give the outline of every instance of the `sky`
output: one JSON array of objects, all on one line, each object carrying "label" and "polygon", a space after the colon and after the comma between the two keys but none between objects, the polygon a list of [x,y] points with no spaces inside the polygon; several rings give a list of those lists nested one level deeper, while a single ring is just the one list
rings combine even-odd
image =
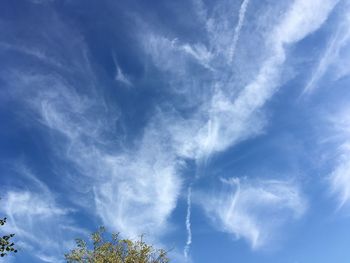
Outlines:
[{"label": "sky", "polygon": [[74,238],[86,238],[100,226],[133,240],[145,233],[147,242],[168,250],[173,263],[311,263],[350,263],[350,1],[346,0],[176,0],[149,1],[139,0],[1,0],[0,8],[0,216],[7,216],[8,221],[3,231],[16,234],[15,240],[19,253],[0,262],[64,262],[64,254],[74,247]]}]

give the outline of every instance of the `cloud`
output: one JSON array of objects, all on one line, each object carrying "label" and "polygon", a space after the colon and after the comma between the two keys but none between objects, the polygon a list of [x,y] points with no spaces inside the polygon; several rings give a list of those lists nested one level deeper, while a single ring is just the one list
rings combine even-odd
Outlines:
[{"label": "cloud", "polygon": [[47,54],[46,54],[45,50],[42,50],[28,46],[23,45],[15,43],[0,42],[0,48],[4,49],[8,51],[17,52],[23,55],[29,56],[36,59],[49,65],[55,66],[58,68],[63,68],[63,66],[59,60]]},{"label": "cloud", "polygon": [[119,66],[116,66],[116,68],[117,70],[115,79],[118,81],[119,81],[127,85],[128,86],[132,86],[132,83],[130,81],[124,74],[121,70]]},{"label": "cloud", "polygon": [[[211,45],[207,50],[213,50],[210,66],[213,70],[205,81],[193,74],[188,65],[188,51],[181,52],[177,46],[179,40],[173,41],[161,36],[153,34],[142,36],[145,49],[156,65],[176,80],[174,89],[177,93],[177,84],[185,87],[179,96],[191,98],[191,103],[198,106],[187,119],[173,117],[169,126],[179,151],[188,158],[199,160],[205,160],[213,153],[223,151],[238,142],[260,133],[266,122],[261,110],[265,104],[279,88],[281,81],[281,69],[285,63],[287,47],[298,42],[316,30],[323,24],[334,7],[337,1],[302,1],[296,0],[290,7],[277,25],[271,30],[271,34],[267,38],[267,42],[271,44],[270,50],[266,51],[267,57],[262,63],[255,77],[245,86],[239,86],[233,81],[225,80],[232,72],[230,68],[226,71],[219,67],[215,62],[220,60],[220,64],[230,65],[229,61],[220,55],[230,48],[231,43],[224,46],[222,41],[216,42],[214,36],[208,33]],[[220,23],[225,23],[217,18],[213,19],[211,24],[215,22],[220,27]],[[197,88],[198,98],[191,96]],[[226,36],[230,33],[225,31]],[[189,78],[191,82],[186,81]]]},{"label": "cloud", "polygon": [[328,16],[338,2],[337,0],[326,0],[328,1],[315,0],[309,1],[295,0],[289,9],[286,14],[282,19],[281,23],[276,27],[273,33],[273,39],[276,44],[276,47],[280,49],[283,44],[292,44],[297,42],[301,40],[311,33],[315,31],[327,20]]},{"label": "cloud", "polygon": [[[62,242],[62,236],[65,235],[65,225],[71,224],[67,218],[68,210],[58,207],[50,196],[40,194],[30,191],[8,191],[2,201],[6,205],[2,205],[1,211],[9,218],[8,222],[7,231],[15,233],[20,243],[18,244],[19,248],[31,253],[40,259],[45,262],[62,262],[63,255],[71,248]],[[70,238],[72,241],[75,237],[71,231],[70,237],[64,236],[65,239]]]},{"label": "cloud", "polygon": [[118,63],[115,55],[113,53],[113,58],[116,69],[116,71],[115,80],[116,80],[126,85],[127,86],[132,86],[132,84],[131,82],[123,72],[120,67]]},{"label": "cloud", "polygon": [[[140,234],[144,233],[151,237],[158,236],[165,233],[167,225],[167,219],[175,207],[182,183],[177,171],[181,165],[167,148],[167,144],[162,136],[161,131],[151,130],[147,130],[137,149],[127,154],[123,154],[116,158],[105,156],[100,156],[99,160],[103,162],[107,168],[111,168],[111,176],[108,176],[106,181],[94,187],[97,210],[104,221],[117,230],[130,237],[135,237]],[[103,174],[107,174],[103,170]]]},{"label": "cloud", "polygon": [[26,167],[22,166],[17,171],[24,181],[27,181],[26,190],[20,189],[13,189],[6,191],[4,196],[2,197],[0,209],[1,213],[6,215],[8,221],[5,227],[7,232],[15,233],[17,247],[21,251],[32,254],[43,262],[63,262],[63,257],[64,253],[68,252],[76,235],[86,234],[86,231],[75,227],[70,215],[74,210],[58,205],[54,196],[47,187],[38,179]]},{"label": "cloud", "polygon": [[349,156],[350,152],[350,142],[349,138],[350,132],[350,120],[349,109],[346,109],[333,115],[330,119],[330,123],[332,128],[332,140],[334,144],[338,146],[335,151],[336,158],[336,162],[328,178],[330,185],[330,189],[332,194],[336,195],[338,202],[338,208],[341,208],[345,206],[350,204],[350,160]]},{"label": "cloud", "polygon": [[248,3],[249,5],[249,0],[244,0],[241,5],[239,12],[239,16],[238,22],[235,28],[233,41],[230,51],[230,60],[232,61],[233,58],[235,54],[236,47],[238,42],[241,29],[242,28],[245,17],[245,12],[246,14]]},{"label": "cloud", "polygon": [[184,250],[184,256],[186,260],[186,262],[188,262],[189,252],[192,241],[191,221],[191,200],[192,188],[190,187],[188,188],[187,201],[187,209],[186,220],[185,224],[186,224],[187,235],[187,239],[186,244]]},{"label": "cloud", "polygon": [[232,178],[228,180],[222,180],[223,187],[222,191],[213,195],[205,193],[199,193],[196,200],[204,210],[216,228],[227,233],[235,235],[238,239],[242,238],[249,242],[253,249],[257,249],[262,248],[274,241],[277,236],[277,234],[286,223],[299,218],[306,212],[307,205],[297,185],[289,181],[273,180],[241,180],[237,178]]},{"label": "cloud", "polygon": [[[121,112],[105,101],[100,90],[96,88],[97,78],[90,60],[90,54],[82,37],[72,31],[53,14],[53,21],[49,19],[44,31],[53,32],[55,41],[42,41],[42,50],[54,50],[52,58],[61,57],[60,63],[69,66],[67,71],[40,67],[31,68],[21,67],[3,70],[0,73],[10,97],[20,105],[21,112],[26,114],[22,120],[27,125],[33,126],[41,132],[54,153],[54,163],[60,163],[59,167],[62,180],[60,182],[65,188],[66,197],[69,201],[78,205],[86,212],[100,219],[104,225],[112,231],[119,232],[129,238],[134,238],[145,232],[151,239],[166,233],[168,224],[167,220],[176,205],[182,181],[179,171],[183,165],[174,152],[167,134],[163,132],[164,127],[159,127],[154,120],[140,130],[140,136],[133,142],[126,142],[124,136],[116,130]],[[41,198],[29,192],[23,202],[38,202]],[[74,39],[75,47],[66,47],[67,39]],[[41,55],[40,59],[46,63],[46,57]],[[61,48],[54,47],[62,42]],[[49,235],[49,229],[42,229]],[[60,31],[60,37],[55,34]]]},{"label": "cloud", "polygon": [[[16,50],[40,60],[47,64],[70,65],[67,70],[54,70],[48,72],[46,67],[39,67],[34,70],[22,67],[1,72],[1,76],[14,98],[24,103],[31,119],[47,136],[58,160],[63,162],[62,172],[67,188],[67,196],[87,211],[98,216],[106,226],[131,238],[143,233],[157,237],[165,233],[169,226],[167,221],[175,207],[182,188],[182,169],[186,159],[194,160],[199,168],[204,167],[213,154],[224,151],[241,141],[261,133],[267,122],[263,109],[266,103],[277,91],[282,81],[281,73],[285,63],[288,48],[315,31],[324,23],[337,2],[316,0],[307,1],[295,0],[277,24],[268,26],[272,33],[266,33],[268,40],[256,44],[262,46],[263,60],[254,60],[247,62],[256,65],[252,71],[237,78],[235,68],[248,66],[226,54],[232,52],[238,54],[237,42],[239,37],[244,37],[243,20],[248,1],[243,1],[237,26],[232,18],[216,13],[210,16],[202,2],[197,1],[198,12],[202,17],[208,41],[202,43],[198,41],[188,42],[178,38],[172,38],[142,27],[139,33],[147,62],[153,63],[168,81],[170,87],[161,91],[169,95],[158,106],[134,140],[127,143],[114,127],[120,124],[123,112],[115,109],[102,97],[99,85],[84,38],[69,28],[54,15],[53,25],[48,24],[44,34],[53,34],[48,42],[45,37],[37,49],[19,46]],[[249,240],[253,247],[260,247],[269,240],[269,231],[275,230],[275,225],[271,225],[261,209],[276,213],[276,227],[288,220],[280,212],[296,218],[302,215],[304,206],[297,188],[293,183],[278,181],[223,183],[230,189],[220,197],[214,197],[212,201],[229,209],[225,211],[212,205],[207,213],[212,215],[224,230]],[[40,203],[42,197],[30,192],[13,192],[26,204],[37,203],[40,213],[47,213],[47,218],[65,217],[68,212],[59,208],[53,199],[48,198],[50,204]],[[116,62],[116,80],[128,85],[132,84]],[[233,213],[239,213],[239,218],[233,218]],[[187,243],[191,243],[190,230]],[[253,198],[260,198],[256,205]],[[239,191],[231,190],[239,185]],[[191,222],[187,219],[187,231]],[[66,43],[75,43],[72,47]]]},{"label": "cloud", "polygon": [[[129,237],[135,237],[143,233],[148,234],[153,237],[161,233],[166,228],[166,220],[175,207],[181,184],[177,171],[180,165],[172,151],[168,141],[161,128],[151,124],[145,130],[144,134],[135,148],[126,150],[113,150],[111,140],[108,135],[109,124],[107,125],[109,118],[102,114],[101,102],[82,97],[76,94],[73,89],[56,79],[49,79],[53,83],[57,84],[55,89],[40,93],[33,101],[34,108],[37,112],[40,122],[63,137],[63,143],[60,143],[58,154],[64,160],[70,162],[80,174],[86,178],[85,182],[94,194],[95,208],[98,215],[108,227]],[[79,177],[72,179],[77,182],[81,180]],[[41,79],[41,83],[45,82]]]},{"label": "cloud", "polygon": [[[198,43],[192,48],[190,43],[185,44],[179,39],[172,40],[153,32],[141,36],[145,50],[156,66],[167,75],[172,94],[182,99],[181,107],[186,108],[186,104],[193,110],[184,117],[177,113],[176,105],[170,115],[165,114],[158,117],[170,133],[176,153],[181,157],[195,160],[198,167],[205,167],[212,154],[224,151],[241,141],[261,133],[267,121],[262,111],[266,103],[277,91],[283,81],[281,74],[287,58],[287,49],[320,28],[338,2],[330,0],[326,1],[316,0],[310,1],[296,0],[291,3],[288,9],[270,29],[270,33],[266,33],[266,40],[261,44],[264,55],[256,73],[242,82],[233,78],[235,63],[227,53],[232,49],[232,31],[225,15],[209,17],[202,2],[196,1],[198,13],[205,24],[209,40],[207,45]],[[207,206],[206,211],[218,224],[221,230],[241,236],[250,242],[253,248],[259,248],[268,243],[276,230],[290,218],[299,218],[303,213],[306,206],[297,187],[291,183],[279,181],[268,181],[252,184],[236,184],[240,187],[236,192],[226,193],[220,198],[212,197],[212,204]],[[208,73],[203,81],[202,74],[198,75],[189,65],[192,57],[196,58]],[[236,28],[233,39],[238,39],[247,3],[246,1],[241,8],[240,22]],[[203,50],[211,51],[209,55],[198,58],[193,52],[199,44]],[[211,202],[211,198],[206,198],[203,205]],[[269,212],[267,217],[263,212],[264,208]],[[274,216],[272,222],[269,217]],[[196,174],[197,179],[201,176]]]},{"label": "cloud", "polygon": [[339,163],[335,168],[330,175],[331,185],[331,189],[332,191],[338,198],[339,203],[338,206],[340,208],[347,204],[349,204],[350,200],[350,171],[349,173],[350,166],[350,159],[347,157],[349,153],[347,151],[346,155],[345,152],[339,159]]},{"label": "cloud", "polygon": [[186,44],[180,45],[177,47],[179,51],[182,51],[186,53],[195,59],[200,64],[209,69],[212,69],[210,65],[210,64],[212,57],[212,53],[203,45],[198,43],[193,45]]},{"label": "cloud", "polygon": [[[319,81],[329,69],[333,67],[334,71],[333,73],[336,79],[340,78],[349,74],[350,71],[348,70],[349,66],[348,62],[350,57],[348,52],[345,51],[349,49],[350,31],[350,17],[346,11],[345,17],[342,17],[337,28],[328,43],[325,50],[303,92],[304,94],[312,92],[316,88]],[[348,6],[344,9],[349,10]]]}]

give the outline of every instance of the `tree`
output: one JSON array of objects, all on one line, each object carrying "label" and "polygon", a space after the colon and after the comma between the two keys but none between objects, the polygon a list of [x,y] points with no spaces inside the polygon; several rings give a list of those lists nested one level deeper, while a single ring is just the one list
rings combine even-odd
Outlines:
[{"label": "tree", "polygon": [[81,239],[77,239],[76,242],[77,247],[64,256],[68,263],[72,263],[76,262],[81,263],[168,263],[169,261],[166,251],[162,249],[155,249],[153,246],[149,245],[143,241],[142,236],[139,240],[135,241],[127,239],[120,239],[118,234],[112,234],[111,238],[107,239],[104,236],[105,230],[102,226],[99,230],[91,235],[92,245],[88,246],[87,242]]},{"label": "tree", "polygon": [[[14,237],[14,234],[7,234],[9,235],[0,236],[0,256],[3,257],[7,255],[8,253],[12,252],[17,253],[17,251],[14,247],[14,243],[11,240],[12,237]],[[4,226],[6,222],[7,218],[6,217],[2,219],[0,219],[0,226]]]}]

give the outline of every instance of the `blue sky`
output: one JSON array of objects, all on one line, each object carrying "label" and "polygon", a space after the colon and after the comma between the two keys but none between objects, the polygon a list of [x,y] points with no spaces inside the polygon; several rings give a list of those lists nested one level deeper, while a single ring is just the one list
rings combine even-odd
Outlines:
[{"label": "blue sky", "polygon": [[100,225],[129,238],[145,234],[149,242],[171,250],[172,262],[210,263],[214,262],[309,263],[350,262],[350,89],[350,0],[290,0],[286,1],[220,0],[154,1],[132,0],[125,1],[61,0],[2,0],[0,4],[0,178],[1,199],[0,214],[9,217],[5,231],[15,232],[20,253],[1,262],[63,262],[63,254],[73,247],[75,237],[86,237]]}]

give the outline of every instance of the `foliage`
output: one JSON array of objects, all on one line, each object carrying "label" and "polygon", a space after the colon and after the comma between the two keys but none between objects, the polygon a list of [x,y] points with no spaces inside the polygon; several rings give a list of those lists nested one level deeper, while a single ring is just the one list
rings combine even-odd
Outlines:
[{"label": "foliage", "polygon": [[111,238],[107,241],[104,237],[105,230],[102,226],[99,230],[91,235],[92,246],[90,244],[91,250],[85,241],[81,239],[76,240],[77,247],[67,254],[65,256],[68,263],[72,263],[76,262],[83,263],[168,263],[169,261],[166,251],[162,249],[156,249],[152,246],[147,244],[143,241],[142,236],[139,240],[135,241],[127,239],[120,239],[118,234],[112,234]]},{"label": "foliage", "polygon": [[[11,243],[11,239],[14,235],[14,234],[10,234],[8,235],[0,236],[0,256],[2,257],[6,256],[9,252],[12,252],[17,253],[17,251],[14,247],[14,243],[12,241]],[[6,216],[4,219],[0,219],[0,226],[1,226],[5,225],[6,221]]]}]

